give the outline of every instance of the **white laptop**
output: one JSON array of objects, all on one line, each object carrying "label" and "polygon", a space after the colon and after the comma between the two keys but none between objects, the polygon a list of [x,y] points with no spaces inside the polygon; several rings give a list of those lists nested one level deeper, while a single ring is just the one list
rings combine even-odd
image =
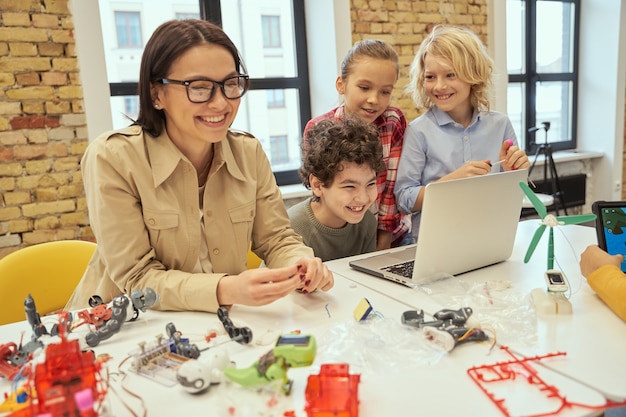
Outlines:
[{"label": "white laptop", "polygon": [[450,275],[456,275],[504,261],[511,256],[522,207],[523,193],[518,183],[527,181],[528,170],[516,170],[430,184],[426,186],[417,243],[398,251],[381,253],[349,262],[351,268],[376,276],[404,284],[411,287]]}]

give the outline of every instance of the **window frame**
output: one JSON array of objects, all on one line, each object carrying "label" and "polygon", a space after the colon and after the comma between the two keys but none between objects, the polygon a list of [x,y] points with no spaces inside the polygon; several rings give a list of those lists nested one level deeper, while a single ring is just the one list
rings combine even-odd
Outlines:
[{"label": "window frame", "polygon": [[[305,16],[305,9],[304,0],[291,0],[293,5],[294,33],[296,56],[296,77],[290,77],[250,78],[250,90],[289,89],[296,89],[298,93],[298,99],[300,107],[300,126],[302,132],[307,122],[311,119],[311,100],[310,96]],[[222,27],[221,0],[199,0],[200,8],[200,18],[208,20]],[[109,84],[110,93],[111,97],[133,95],[137,95],[138,82],[118,82]],[[285,171],[275,171],[274,175],[278,185],[287,185],[298,184],[302,182],[296,169]]]},{"label": "window frame", "polygon": [[[580,18],[580,0],[520,0],[526,7],[523,42],[526,46],[526,52],[521,74],[508,74],[508,80],[509,84],[523,83],[524,121],[524,131],[519,133],[524,139],[524,148],[528,154],[534,154],[538,149],[537,141],[540,145],[544,141],[543,137],[536,137],[540,132],[529,133],[530,128],[538,126],[542,121],[537,121],[536,114],[537,83],[542,82],[572,82],[572,106],[571,119],[568,127],[564,126],[562,130],[571,132],[571,137],[564,140],[555,141],[551,137],[549,143],[553,151],[577,148],[577,127],[578,93]],[[570,3],[574,7],[572,52],[573,56],[573,66],[571,72],[552,73],[537,73],[537,5],[538,1],[565,3]]]}]

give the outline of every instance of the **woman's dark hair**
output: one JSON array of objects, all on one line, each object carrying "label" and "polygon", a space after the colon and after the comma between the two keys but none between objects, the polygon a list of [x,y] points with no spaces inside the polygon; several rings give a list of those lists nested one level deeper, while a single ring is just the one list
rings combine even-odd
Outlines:
[{"label": "woman's dark hair", "polygon": [[[377,175],[386,169],[383,159],[383,152],[379,137],[379,133],[376,127],[355,116],[346,115],[344,119],[325,119],[318,122],[306,132],[305,140],[302,145],[302,164],[299,170],[299,174],[306,188],[311,189],[309,175],[312,174],[320,180],[324,187],[331,187],[337,173],[343,170],[343,164],[351,162],[360,165],[364,164],[372,168]],[[313,200],[319,200],[314,195]]]},{"label": "woman's dark hair", "polygon": [[153,82],[162,78],[166,78],[171,65],[178,57],[193,47],[204,44],[211,44],[221,46],[227,50],[232,55],[238,74],[248,74],[243,61],[236,47],[231,40],[220,27],[206,20],[192,19],[168,21],[160,25],[153,33],[146,45],[142,56],[138,87],[139,103],[139,115],[135,123],[143,127],[146,132],[155,137],[160,135],[163,129],[164,116],[162,110],[154,109],[151,93],[151,86]]}]

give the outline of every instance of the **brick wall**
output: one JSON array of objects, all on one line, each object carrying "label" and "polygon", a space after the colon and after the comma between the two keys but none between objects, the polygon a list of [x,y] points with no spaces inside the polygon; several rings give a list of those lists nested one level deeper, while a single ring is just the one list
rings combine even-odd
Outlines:
[{"label": "brick wall", "polygon": [[89,227],[79,162],[88,142],[81,87],[73,33],[73,26],[67,0],[0,0],[0,258],[22,247],[48,241],[68,239],[94,239]]},{"label": "brick wall", "polygon": [[351,14],[352,38],[353,42],[363,39],[382,39],[393,45],[399,55],[400,69],[400,76],[393,94],[392,104],[398,107],[404,111],[409,122],[419,114],[410,98],[403,91],[409,80],[408,71],[421,42],[435,24],[451,24],[467,27],[476,33],[486,44],[487,40],[487,0],[423,0],[419,1],[409,0],[351,0]]}]

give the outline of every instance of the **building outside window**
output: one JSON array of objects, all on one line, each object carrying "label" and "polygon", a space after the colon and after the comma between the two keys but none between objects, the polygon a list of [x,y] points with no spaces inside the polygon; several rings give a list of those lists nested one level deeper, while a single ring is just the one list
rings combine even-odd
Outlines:
[{"label": "building outside window", "polygon": [[267,104],[268,108],[285,108],[285,94],[284,90],[274,89],[266,90]]},{"label": "building outside window", "polygon": [[143,47],[141,34],[140,13],[138,12],[133,12],[115,11],[115,22],[117,37],[117,46],[120,48],[139,48]]},{"label": "building outside window", "polygon": [[277,48],[281,47],[280,16],[272,16],[263,15],[261,18],[262,24],[263,46],[265,48]]},{"label": "building outside window", "polygon": [[270,155],[272,163],[284,163],[288,161],[289,157],[288,147],[289,147],[288,141],[288,137],[285,135],[278,136],[270,136],[270,146],[271,150]]}]

